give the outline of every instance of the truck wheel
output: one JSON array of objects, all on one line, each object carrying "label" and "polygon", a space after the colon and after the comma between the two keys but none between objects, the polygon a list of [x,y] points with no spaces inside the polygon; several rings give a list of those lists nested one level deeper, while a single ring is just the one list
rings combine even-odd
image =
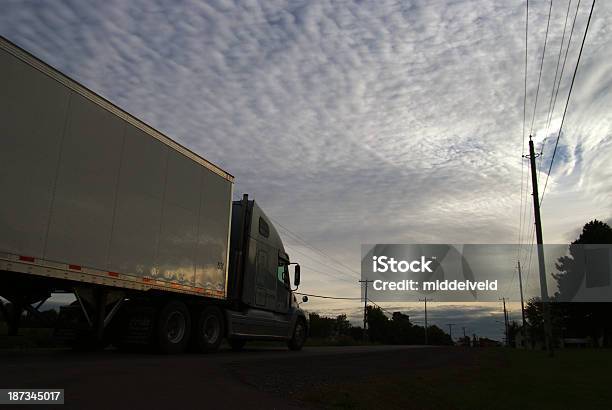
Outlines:
[{"label": "truck wheel", "polygon": [[292,338],[288,342],[288,346],[290,350],[297,351],[301,350],[306,339],[306,326],[304,320],[300,318],[297,320]]},{"label": "truck wheel", "polygon": [[225,334],[225,325],[223,316],[221,310],[211,305],[203,310],[199,317],[197,328],[195,330],[195,340],[197,348],[201,352],[211,352],[218,349]]},{"label": "truck wheel", "polygon": [[244,347],[246,343],[246,340],[242,339],[230,339],[229,342],[231,349],[235,351],[241,351]]},{"label": "truck wheel", "polygon": [[175,301],[171,301],[164,306],[159,314],[157,324],[157,344],[160,351],[167,354],[174,354],[183,352],[186,348],[190,339],[191,321],[189,311],[185,305],[181,302]]}]

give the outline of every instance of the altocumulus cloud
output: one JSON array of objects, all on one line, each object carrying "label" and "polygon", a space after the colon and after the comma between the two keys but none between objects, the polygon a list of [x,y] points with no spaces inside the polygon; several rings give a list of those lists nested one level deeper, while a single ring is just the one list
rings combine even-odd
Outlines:
[{"label": "altocumulus cloud", "polygon": [[[517,238],[520,193],[523,101],[524,1],[361,1],[357,2],[287,1],[4,1],[0,22],[1,34],[237,176],[237,192],[251,193],[274,218],[348,266],[359,269],[359,244],[380,242],[513,243]],[[551,176],[544,213],[545,234],[549,242],[569,241],[577,226],[594,217],[606,219],[610,216],[612,170],[607,161],[612,153],[611,122],[607,109],[612,105],[611,4],[601,1],[596,8],[563,134],[560,155]],[[545,120],[567,4],[555,1],[534,132],[538,145],[547,135],[543,164],[550,160],[554,128],[546,135]],[[287,237],[296,258],[311,268],[303,290],[360,295],[352,280],[340,281],[324,273],[347,270]],[[536,0],[531,8],[527,116],[530,123],[549,3]],[[558,126],[589,7],[586,1],[580,8],[553,124]],[[579,201],[569,217],[564,211],[569,201]]]}]

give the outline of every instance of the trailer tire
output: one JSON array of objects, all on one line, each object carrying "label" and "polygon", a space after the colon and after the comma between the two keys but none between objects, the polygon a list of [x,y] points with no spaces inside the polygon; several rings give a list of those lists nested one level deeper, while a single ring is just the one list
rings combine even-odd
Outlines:
[{"label": "trailer tire", "polygon": [[208,306],[200,314],[198,321],[197,326],[194,330],[194,340],[198,351],[206,353],[214,351],[218,349],[225,334],[225,324],[223,315],[220,309],[214,306]]},{"label": "trailer tire", "polygon": [[161,310],[158,316],[156,329],[157,345],[160,352],[167,354],[175,354],[183,352],[187,347],[190,339],[191,325],[191,319],[189,311],[184,303],[176,301],[169,301]]},{"label": "trailer tire", "polygon": [[305,321],[301,318],[298,318],[295,325],[293,335],[291,339],[289,340],[287,344],[290,350],[297,351],[301,350],[305,342],[307,336],[306,335],[307,330]]}]

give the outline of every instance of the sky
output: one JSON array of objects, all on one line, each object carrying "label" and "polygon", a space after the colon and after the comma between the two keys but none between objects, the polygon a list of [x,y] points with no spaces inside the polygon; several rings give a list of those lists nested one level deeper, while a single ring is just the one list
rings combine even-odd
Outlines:
[{"label": "sky", "polygon": [[[360,244],[389,243],[529,243],[532,213],[524,205],[528,199],[524,154],[532,120],[536,149],[543,151],[541,170],[547,172],[590,7],[590,1],[581,1],[550,128],[546,126],[563,30],[569,0],[554,0],[535,114],[534,108],[550,3],[545,0],[530,1],[528,43],[526,127],[523,123],[525,67],[525,1],[266,1],[63,1],[2,0],[0,34],[236,176],[235,197],[247,192],[279,226],[290,256],[302,265],[302,292],[359,298]],[[546,243],[565,243],[574,239],[584,223],[595,218],[609,222],[612,208],[612,166],[612,120],[607,109],[612,105],[612,3],[597,2],[592,19],[542,208],[544,239]],[[501,308],[495,304],[488,306],[432,306],[441,326],[461,311],[480,312],[464,316],[474,330],[499,337]],[[346,312],[358,321],[360,301],[323,301],[310,298],[308,309],[329,313]],[[578,1],[570,3],[566,41]],[[422,317],[420,307],[399,307],[414,313],[415,321]]]}]

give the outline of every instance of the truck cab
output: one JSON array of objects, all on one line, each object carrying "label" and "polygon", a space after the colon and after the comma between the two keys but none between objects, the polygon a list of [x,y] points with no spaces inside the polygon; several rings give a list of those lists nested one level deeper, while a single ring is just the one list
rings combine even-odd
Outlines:
[{"label": "truck cab", "polygon": [[[232,347],[239,348],[248,340],[286,340],[290,348],[298,350],[305,341],[308,325],[306,313],[302,310],[292,289],[292,284],[296,289],[300,282],[300,266],[291,262],[289,256],[285,251],[282,241],[273,224],[254,200],[250,200],[246,194],[241,201],[233,201],[230,246],[230,260],[228,274],[228,295],[231,307],[226,310],[228,330],[227,335]],[[293,270],[293,284],[290,278]]]}]

